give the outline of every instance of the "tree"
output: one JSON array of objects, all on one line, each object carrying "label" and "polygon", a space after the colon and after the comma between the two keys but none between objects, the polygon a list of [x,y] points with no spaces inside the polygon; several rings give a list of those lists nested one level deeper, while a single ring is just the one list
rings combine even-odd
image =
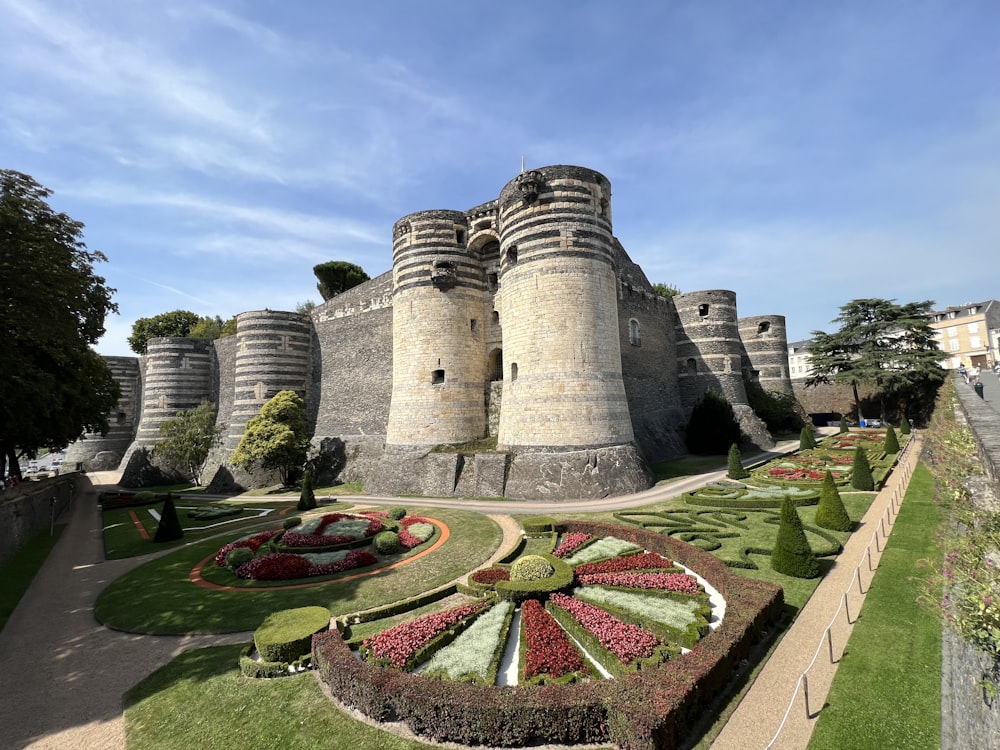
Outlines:
[{"label": "tree", "polygon": [[895,454],[900,452],[900,446],[894,429],[891,424],[887,428],[886,434],[883,446],[883,450],[888,454]]},{"label": "tree", "polygon": [[192,312],[184,310],[177,310],[146,318],[140,318],[133,323],[132,335],[128,337],[129,346],[136,353],[142,355],[147,354],[147,346],[150,339],[158,337],[187,337],[191,331],[201,320],[200,316]]},{"label": "tree", "polygon": [[213,340],[221,338],[224,322],[219,315],[212,317],[206,316],[200,317],[196,323],[191,327],[187,334],[187,338],[209,340]]},{"label": "tree", "polygon": [[669,298],[680,294],[680,290],[675,286],[660,282],[658,282],[652,285],[653,291],[660,296]]},{"label": "tree", "polygon": [[686,441],[689,453],[701,455],[722,455],[727,453],[731,445],[740,441],[741,433],[733,408],[725,396],[709,390],[694,407],[687,426]]},{"label": "tree", "polygon": [[163,439],[153,448],[154,457],[163,457],[185,469],[198,486],[202,486],[202,475],[207,458],[212,449],[220,444],[225,425],[216,425],[216,405],[203,401],[199,406],[178,412],[175,418],[160,424],[160,434]]},{"label": "tree", "polygon": [[839,531],[852,531],[853,523],[850,518],[843,503],[831,472],[827,470],[825,474],[815,517],[815,523],[822,528]]},{"label": "tree", "polygon": [[183,530],[180,524],[173,498],[168,496],[164,504],[154,538],[154,543],[163,543],[172,541],[183,538]]},{"label": "tree", "polygon": [[310,299],[305,301],[296,303],[295,312],[305,315],[310,315],[316,307],[316,303]]},{"label": "tree", "polygon": [[874,482],[870,465],[865,449],[859,445],[855,449],[854,459],[852,465],[852,471],[851,486],[855,489],[865,491],[870,491],[874,490]]},{"label": "tree", "polygon": [[894,408],[910,414],[912,409],[929,416],[938,387],[944,382],[945,373],[939,364],[941,353],[928,317],[933,302],[927,301],[897,305],[894,300],[874,299],[857,299],[840,307],[841,313],[834,321],[840,324],[839,330],[831,334],[814,330],[810,351],[810,362],[814,373],[806,381],[807,387],[830,382],[850,384],[852,388],[858,420],[863,418],[858,390],[859,384],[866,384],[872,387],[880,402],[881,419],[887,421],[886,407],[889,402]]},{"label": "tree", "polygon": [[305,461],[309,450],[308,420],[304,400],[292,391],[285,390],[279,392],[262,407],[259,415],[249,420],[244,434],[230,460],[234,466],[250,471],[256,468],[278,472],[284,486],[289,486],[295,474]]},{"label": "tree", "polygon": [[369,276],[360,266],[344,261],[330,261],[314,266],[313,271],[318,280],[317,288],[325,301],[330,299],[364,282],[369,280]]},{"label": "tree", "polygon": [[728,467],[727,476],[731,479],[737,480],[748,477],[751,474],[742,466],[741,453],[737,445],[733,444],[729,449],[728,460]]},{"label": "tree", "polygon": [[20,457],[34,457],[40,450],[59,451],[85,432],[108,432],[108,415],[115,411],[120,392],[105,361],[91,348],[105,332],[105,317],[118,309],[112,298],[115,291],[94,270],[94,264],[108,260],[101,252],[88,250],[83,240],[83,224],[53,210],[46,200],[52,193],[29,176],[13,170],[0,170],[0,355],[0,476],[11,474],[21,478]]},{"label": "tree", "polygon": [[811,426],[802,426],[800,433],[800,439],[799,450],[806,450],[816,448],[817,444],[815,438],[814,432]]},{"label": "tree", "polygon": [[782,502],[779,527],[775,545],[771,557],[771,566],[776,571],[793,577],[807,579],[817,577],[820,571],[818,560],[809,546],[801,520],[791,499],[786,495]]},{"label": "tree", "polygon": [[297,509],[301,511],[307,511],[317,508],[317,503],[313,487],[311,472],[306,470],[303,476],[300,498],[297,505]]}]

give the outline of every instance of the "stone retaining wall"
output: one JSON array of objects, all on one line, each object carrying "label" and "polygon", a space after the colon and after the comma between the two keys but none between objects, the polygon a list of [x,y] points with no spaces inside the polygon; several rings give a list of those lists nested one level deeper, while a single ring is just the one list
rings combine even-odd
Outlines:
[{"label": "stone retaining wall", "polygon": [[73,497],[77,474],[72,473],[36,481],[25,482],[6,490],[0,498],[0,562],[14,555],[35,535],[50,528],[54,518],[58,518],[68,507]]}]

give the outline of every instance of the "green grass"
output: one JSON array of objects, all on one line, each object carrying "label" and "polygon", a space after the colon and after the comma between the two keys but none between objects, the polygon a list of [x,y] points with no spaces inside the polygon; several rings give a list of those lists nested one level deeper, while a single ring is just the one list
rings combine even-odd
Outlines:
[{"label": "green grass", "polygon": [[417,593],[434,589],[481,565],[498,546],[502,538],[501,529],[487,517],[473,511],[408,507],[411,515],[424,515],[441,520],[451,529],[450,538],[434,553],[396,569],[347,581],[339,580],[364,571],[349,571],[328,582],[302,588],[285,589],[267,588],[234,590],[211,590],[196,586],[189,581],[189,574],[196,563],[213,554],[224,544],[240,536],[239,532],[198,542],[145,564],[116,580],[101,593],[95,608],[96,619],[109,627],[129,632],[155,634],[217,633],[255,630],[269,613],[282,609],[312,605],[326,606],[336,616],[387,604]]},{"label": "green grass", "polygon": [[186,652],[136,685],[125,695],[125,724],[129,750],[188,750],[192,748],[239,748],[243,750],[271,750],[275,748],[294,750],[323,750],[374,748],[381,750],[420,750],[433,746],[396,736],[353,719],[338,709],[323,693],[313,674],[265,680],[244,678],[237,666],[241,645],[209,648]]},{"label": "green grass", "polygon": [[681,478],[725,469],[727,465],[725,456],[704,456],[686,455],[680,458],[654,463],[650,466],[657,481]]},{"label": "green grass", "polygon": [[20,550],[0,564],[0,580],[4,581],[0,589],[0,629],[1,631],[36,574],[57,542],[65,526],[57,525],[54,529],[54,533],[50,536],[48,532],[41,532],[26,542]]},{"label": "green grass", "polygon": [[919,464],[913,475],[906,496],[862,610],[832,684],[827,703],[819,717],[809,750],[837,750],[848,747],[854,750],[920,750],[940,747],[941,645],[941,622],[937,613],[916,603],[925,583],[917,573],[919,561],[934,553],[933,540],[941,519],[938,508],[932,501],[933,478],[925,465]]}]

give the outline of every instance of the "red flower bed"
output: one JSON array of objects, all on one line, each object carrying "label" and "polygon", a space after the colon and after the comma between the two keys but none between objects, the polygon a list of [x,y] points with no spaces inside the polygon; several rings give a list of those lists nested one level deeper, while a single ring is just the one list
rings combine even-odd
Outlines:
[{"label": "red flower bed", "polygon": [[340,561],[318,565],[311,565],[309,575],[314,576],[327,575],[373,564],[377,562],[378,558],[370,552],[356,549],[351,551]]},{"label": "red flower bed", "polygon": [[236,574],[239,578],[258,580],[288,580],[308,577],[311,566],[308,560],[300,555],[289,553],[271,553],[254,558],[238,568]]},{"label": "red flower bed", "polygon": [[598,573],[575,576],[579,584],[586,585],[603,585],[643,589],[654,589],[691,594],[697,594],[700,590],[697,580],[692,576],[683,573],[627,572],[620,573]]},{"label": "red flower bed", "polygon": [[323,531],[330,525],[346,518],[358,518],[362,516],[369,519],[369,524],[362,536],[367,537],[372,537],[383,529],[382,519],[373,514],[362,514],[358,516],[340,513],[325,514],[314,532],[304,534],[290,530],[286,532],[282,540],[285,545],[291,547],[325,547],[354,541],[356,537],[344,535],[324,535]]},{"label": "red flower bed", "polygon": [[[825,472],[802,469],[795,469],[774,467],[767,470],[767,474],[772,477],[788,480],[824,480]],[[834,477],[838,477],[838,473],[833,473]]]},{"label": "red flower bed", "polygon": [[573,569],[576,576],[600,573],[613,573],[631,570],[651,570],[673,568],[673,562],[655,552],[647,552],[638,554],[615,558],[604,561],[584,564]]},{"label": "red flower bed", "polygon": [[401,529],[398,535],[400,543],[408,549],[413,549],[426,541],[409,532],[409,527],[417,523],[426,523],[430,524],[431,522],[424,518],[407,516],[401,520]]},{"label": "red flower bed", "polygon": [[522,604],[521,611],[526,651],[525,660],[525,677],[529,679],[541,675],[546,675],[556,678],[575,672],[588,673],[589,669],[565,632],[537,599],[528,599]]},{"label": "red flower bed", "polygon": [[555,593],[550,596],[550,601],[568,614],[595,637],[603,647],[616,656],[624,665],[636,659],[650,657],[660,642],[656,636],[640,627],[619,620],[600,608],[561,593]]},{"label": "red flower bed", "polygon": [[509,569],[496,567],[475,571],[470,578],[473,582],[486,585],[492,585],[501,580],[509,580],[510,576]]},{"label": "red flower bed", "polygon": [[386,660],[393,666],[400,669],[405,668],[408,660],[422,647],[449,628],[485,608],[488,604],[484,599],[443,612],[430,614],[420,618],[402,623],[364,641],[363,646],[375,659]]},{"label": "red flower bed", "polygon": [[255,553],[262,545],[275,536],[282,532],[280,530],[268,530],[255,535],[247,539],[239,540],[225,545],[216,553],[215,560],[215,565],[221,567],[225,566],[225,560],[228,554],[233,550],[239,548],[247,548]]},{"label": "red flower bed", "polygon": [[561,535],[559,546],[553,552],[554,556],[561,558],[567,557],[585,543],[593,539],[592,535],[574,532],[568,532]]}]

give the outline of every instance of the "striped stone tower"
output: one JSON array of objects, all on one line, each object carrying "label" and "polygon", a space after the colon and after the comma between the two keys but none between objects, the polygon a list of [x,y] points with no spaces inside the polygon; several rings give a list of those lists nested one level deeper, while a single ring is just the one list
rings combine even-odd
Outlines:
[{"label": "striped stone tower", "polygon": [[312,327],[309,317],[298,313],[264,310],[240,313],[237,317],[237,336],[234,375],[234,393],[230,420],[227,426],[225,446],[230,454],[238,445],[249,420],[258,415],[264,403],[282,390],[292,390],[305,400],[310,376],[310,366]]},{"label": "striped stone tower", "polygon": [[629,444],[634,438],[622,379],[617,310],[617,281],[613,258],[609,180],[593,170],[572,166],[552,166],[522,173],[504,187],[499,198],[500,246],[501,250],[498,306],[503,329],[503,402],[497,442],[503,448],[576,450]]},{"label": "striped stone tower", "polygon": [[84,470],[91,471],[113,470],[117,468],[133,440],[139,414],[140,378],[139,360],[135,357],[105,356],[103,358],[120,390],[121,394],[115,408],[108,416],[109,430],[105,436],[98,433],[85,433],[81,439],[67,447],[63,464],[68,468],[74,468],[77,463],[83,464]]},{"label": "striped stone tower", "polygon": [[736,294],[728,290],[708,290],[679,295],[673,298],[678,316],[677,335],[678,385],[682,403],[687,408],[693,407],[709,389],[724,395],[731,404],[747,404],[747,398],[742,376],[742,345],[737,324]]},{"label": "striped stone tower", "polygon": [[386,446],[411,447],[463,442],[484,437],[486,430],[484,384],[487,379],[485,346],[487,326],[486,281],[481,261],[468,248],[469,230],[465,212],[436,210],[415,213],[398,220],[393,227],[393,366],[392,391],[386,438]]},{"label": "striped stone tower", "polygon": [[743,368],[751,374],[755,372],[757,380],[763,389],[767,391],[792,395],[793,391],[789,371],[785,317],[780,315],[763,315],[740,318],[738,322],[739,334],[745,350]]}]

